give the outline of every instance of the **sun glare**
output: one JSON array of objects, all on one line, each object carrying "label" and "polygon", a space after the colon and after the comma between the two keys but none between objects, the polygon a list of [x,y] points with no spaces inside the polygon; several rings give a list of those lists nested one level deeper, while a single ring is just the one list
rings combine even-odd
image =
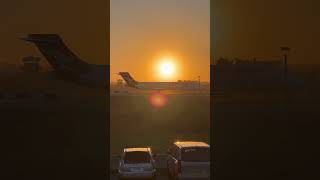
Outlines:
[{"label": "sun glare", "polygon": [[161,73],[164,75],[168,75],[168,76],[173,74],[174,70],[174,65],[170,62],[165,62],[161,64],[160,67]]},{"label": "sun glare", "polygon": [[159,75],[162,77],[160,78],[168,79],[172,78],[175,74],[176,68],[174,63],[175,61],[175,59],[169,57],[165,57],[165,58],[160,59],[160,62],[158,67]]}]

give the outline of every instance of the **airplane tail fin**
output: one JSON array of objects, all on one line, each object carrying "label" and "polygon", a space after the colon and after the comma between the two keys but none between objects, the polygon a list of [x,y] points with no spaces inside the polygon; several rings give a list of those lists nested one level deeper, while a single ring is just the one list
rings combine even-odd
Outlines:
[{"label": "airplane tail fin", "polygon": [[139,83],[135,80],[134,80],[128,72],[119,72],[119,75],[124,79],[128,86],[133,87],[137,87],[135,86]]},{"label": "airplane tail fin", "polygon": [[87,70],[88,66],[88,64],[80,59],[72,52],[69,49],[64,43],[61,37],[57,34],[27,34],[29,35],[25,38],[20,38],[23,40],[34,43],[45,57],[53,68],[58,71],[66,71],[75,73],[79,73]]}]

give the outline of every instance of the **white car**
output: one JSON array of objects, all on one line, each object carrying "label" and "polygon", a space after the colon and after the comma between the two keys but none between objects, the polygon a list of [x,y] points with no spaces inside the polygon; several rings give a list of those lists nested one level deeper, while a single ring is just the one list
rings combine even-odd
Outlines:
[{"label": "white car", "polygon": [[154,160],[152,152],[150,148],[125,148],[120,158],[118,173],[119,179],[154,179],[156,175],[155,160]]},{"label": "white car", "polygon": [[210,147],[207,143],[201,142],[187,141],[182,142],[176,142],[171,145],[168,150],[167,163],[168,172],[168,176],[173,179],[198,179],[196,180],[205,179],[210,179]]}]

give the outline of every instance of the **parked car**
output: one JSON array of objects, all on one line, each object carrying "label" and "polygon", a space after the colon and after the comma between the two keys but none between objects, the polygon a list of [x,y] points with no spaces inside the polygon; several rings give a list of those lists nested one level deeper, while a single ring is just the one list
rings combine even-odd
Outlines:
[{"label": "parked car", "polygon": [[176,142],[171,145],[168,150],[167,162],[168,176],[172,179],[210,179],[210,147],[207,143],[201,142],[187,141],[182,142]]},{"label": "parked car", "polygon": [[154,156],[152,153],[151,148],[125,148],[122,155],[120,157],[119,166],[118,171],[119,179],[154,179],[156,175],[156,171],[155,164]]}]

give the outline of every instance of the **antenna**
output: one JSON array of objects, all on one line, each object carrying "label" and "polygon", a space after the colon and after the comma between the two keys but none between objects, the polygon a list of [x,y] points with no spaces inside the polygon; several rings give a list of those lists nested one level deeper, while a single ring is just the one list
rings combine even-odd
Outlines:
[{"label": "antenna", "polygon": [[199,85],[198,83],[199,87],[199,92],[201,88],[201,80],[200,82],[201,78],[200,80],[200,75],[198,75],[198,81]]}]

